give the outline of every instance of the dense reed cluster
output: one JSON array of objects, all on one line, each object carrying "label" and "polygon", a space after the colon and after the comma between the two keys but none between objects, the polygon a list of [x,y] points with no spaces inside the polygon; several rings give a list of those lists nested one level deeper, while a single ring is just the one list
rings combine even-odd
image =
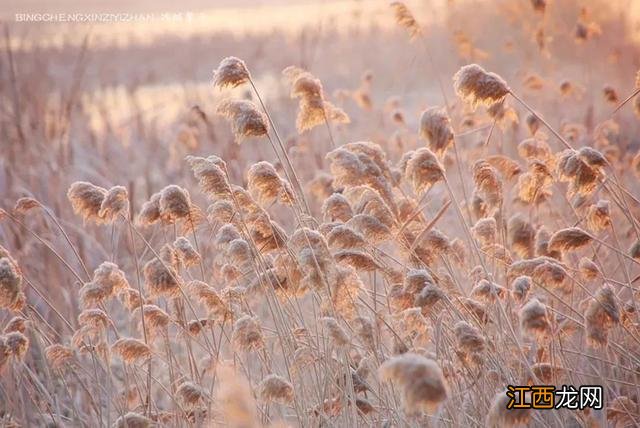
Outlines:
[{"label": "dense reed cluster", "polygon": [[[568,79],[556,88],[534,73],[525,74],[523,85],[479,65],[484,55],[465,34],[455,33],[461,67],[447,78],[434,62],[428,78],[444,82],[428,107],[403,107],[401,96],[376,105],[373,73],[364,75],[359,90],[326,91],[321,79],[302,67],[288,66],[278,74],[287,97],[269,99],[248,58],[224,57],[213,72],[214,103],[189,112],[186,131],[195,138],[213,130],[228,137],[214,146],[172,151],[184,173],[174,184],[159,164],[145,195],[134,182],[90,174],[65,183],[67,200],[57,207],[26,192],[0,211],[0,398],[1,426],[112,426],[119,427],[184,426],[491,426],[639,426],[640,314],[637,304],[640,274],[640,154],[637,143],[624,128],[640,98],[619,97],[611,86],[604,89],[607,116],[546,121],[533,93],[556,92],[576,104],[594,101],[572,97],[589,90]],[[507,409],[507,385],[566,385],[603,385],[604,409],[553,410]],[[395,1],[388,12],[425,48],[430,36],[407,5]],[[604,34],[591,15],[581,10],[571,42],[582,46]],[[542,0],[526,2],[516,11],[538,21],[557,8]],[[550,58],[541,26],[533,37],[543,56]],[[360,136],[349,130],[362,122],[381,131]],[[356,100],[358,110],[348,113],[346,99]],[[628,87],[640,87],[631,74]],[[416,49],[430,60],[430,49]],[[289,109],[274,108],[278,100]]]}]

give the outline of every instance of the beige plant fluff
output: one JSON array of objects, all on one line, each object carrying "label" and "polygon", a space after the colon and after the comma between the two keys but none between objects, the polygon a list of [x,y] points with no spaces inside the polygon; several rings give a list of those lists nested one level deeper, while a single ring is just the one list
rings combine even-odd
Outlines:
[{"label": "beige plant fluff", "polygon": [[494,73],[485,71],[482,67],[476,64],[470,64],[462,67],[453,77],[454,83],[454,88],[459,97],[468,102],[474,107],[482,104],[488,106],[503,100],[510,91],[505,81],[498,75]]},{"label": "beige plant fluff", "polygon": [[243,140],[250,137],[260,137],[268,135],[269,128],[267,118],[265,114],[258,110],[257,106],[250,101],[244,100],[225,100],[218,105],[216,112],[229,120],[231,124],[232,132],[238,144]]},{"label": "beige plant fluff", "polygon": [[236,57],[231,56],[223,59],[220,63],[217,69],[213,70],[213,85],[216,87],[223,88],[228,86],[235,87],[243,84],[249,81],[251,78],[250,74],[246,65],[242,60]]},{"label": "beige plant fluff", "polygon": [[382,380],[389,381],[397,385],[402,395],[404,406],[409,413],[422,411],[433,412],[447,399],[448,393],[447,384],[443,377],[442,370],[435,361],[414,353],[407,353],[392,358],[382,364],[379,370],[379,375]]},{"label": "beige plant fluff", "polygon": [[339,123],[349,123],[350,119],[344,111],[325,99],[321,81],[310,73],[300,68],[293,66],[289,66],[283,70],[283,74],[287,79],[291,86],[291,98],[299,98],[299,109],[296,121],[296,126],[299,133],[309,130],[327,121]]},{"label": "beige plant fluff", "polygon": [[454,134],[449,118],[443,110],[434,107],[426,110],[421,115],[419,132],[421,137],[427,140],[430,150],[441,157],[446,151],[449,146],[453,144]]}]

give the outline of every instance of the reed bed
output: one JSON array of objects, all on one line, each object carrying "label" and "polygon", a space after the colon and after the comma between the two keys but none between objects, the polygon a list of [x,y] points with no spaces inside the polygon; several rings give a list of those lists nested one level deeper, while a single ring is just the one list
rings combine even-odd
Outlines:
[{"label": "reed bed", "polygon": [[[425,67],[397,63],[414,79],[430,79],[432,90],[418,107],[394,95],[381,104],[376,94],[376,74],[365,72],[356,87],[339,89],[300,64],[274,70],[285,96],[273,98],[250,65],[254,58],[201,58],[214,69],[208,91],[216,95],[186,109],[172,126],[176,134],[159,155],[152,127],[138,131],[145,136],[132,145],[116,143],[119,128],[105,116],[106,137],[84,127],[73,90],[60,108],[30,105],[10,50],[7,114],[2,120],[5,189],[0,210],[0,415],[1,426],[93,427],[212,426],[250,427],[307,426],[557,426],[639,426],[640,329],[638,299],[640,272],[640,153],[637,139],[640,75],[624,75],[625,89],[585,87],[577,77],[554,83],[531,71],[517,77],[506,65],[507,75],[492,71],[489,55],[499,56],[502,48],[482,49],[461,31],[451,33],[457,66],[452,73],[437,59],[433,37],[408,5],[394,1],[386,12],[397,20],[397,33]],[[537,1],[495,2],[496,7],[478,18],[535,23],[534,36],[513,30],[513,37],[527,39],[542,64],[572,62],[556,55],[550,33],[570,48],[599,43],[615,51],[626,42],[636,63],[640,57],[634,44],[608,36],[603,4],[594,2],[598,15],[574,3]],[[602,385],[604,409],[507,410],[507,385]],[[571,15],[575,26],[566,39],[549,23]],[[449,20],[469,18],[469,11],[449,4]]]}]

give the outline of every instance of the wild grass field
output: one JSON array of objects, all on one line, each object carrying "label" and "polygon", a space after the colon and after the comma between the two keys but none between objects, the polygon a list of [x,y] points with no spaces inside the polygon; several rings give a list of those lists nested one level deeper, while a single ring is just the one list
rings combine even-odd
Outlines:
[{"label": "wild grass field", "polygon": [[[640,7],[632,0],[563,0],[333,1],[153,2],[30,2],[1,5],[0,83],[0,427],[425,427],[631,427],[640,425],[640,98]],[[508,409],[507,385],[602,386],[602,409]],[[16,13],[144,13],[151,18],[105,22],[24,22]]]}]

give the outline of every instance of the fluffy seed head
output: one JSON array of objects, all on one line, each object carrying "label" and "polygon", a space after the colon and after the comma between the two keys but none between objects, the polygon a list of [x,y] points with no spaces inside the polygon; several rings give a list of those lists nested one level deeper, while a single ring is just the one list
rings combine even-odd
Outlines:
[{"label": "fluffy seed head", "polygon": [[431,151],[437,155],[442,156],[453,141],[454,135],[453,130],[448,117],[443,110],[434,107],[426,110],[422,113],[420,121],[420,128],[419,130],[421,137],[427,140]]},{"label": "fluffy seed head", "polygon": [[513,251],[523,258],[530,258],[533,254],[534,241],[535,235],[535,231],[526,219],[520,214],[516,214],[509,219],[507,227],[507,232],[510,246],[512,251]]},{"label": "fluffy seed head", "polygon": [[594,280],[601,276],[601,273],[597,265],[592,261],[586,257],[581,257],[579,264],[579,269],[580,273],[585,280]]},{"label": "fluffy seed head", "polygon": [[169,260],[169,256],[173,253],[173,249],[165,245],[161,254],[162,260],[158,258],[154,258],[145,264],[143,269],[143,273],[145,281],[145,285],[150,295],[153,296],[176,297],[180,294],[179,278],[176,269]]},{"label": "fluffy seed head", "polygon": [[173,246],[180,260],[184,266],[188,268],[197,264],[201,261],[201,257],[191,243],[186,237],[179,237],[174,241]]},{"label": "fluffy seed head", "polygon": [[67,346],[59,344],[54,344],[45,348],[45,356],[51,368],[55,370],[60,369],[67,364],[72,362],[75,358],[73,349]]},{"label": "fluffy seed head", "polygon": [[[207,158],[192,156],[187,156],[186,161],[191,166],[193,174],[198,180],[201,189],[210,199],[230,199],[231,195],[231,188],[228,181],[226,173],[226,166],[222,160],[215,156],[210,156]],[[233,210],[233,205],[230,209]]]},{"label": "fluffy seed head", "polygon": [[413,353],[406,353],[387,360],[380,366],[379,373],[381,380],[391,381],[398,385],[402,393],[405,409],[411,413],[425,410],[432,413],[448,397],[447,386],[442,371],[435,361]]},{"label": "fluffy seed head", "polygon": [[128,412],[122,416],[117,419],[114,424],[114,428],[147,428],[151,427],[155,425],[153,421],[145,416],[138,413],[132,412]]},{"label": "fluffy seed head", "polygon": [[191,210],[191,201],[188,191],[176,185],[168,185],[160,192],[159,207],[160,216],[168,223],[173,223],[180,219],[190,218]]},{"label": "fluffy seed head", "polygon": [[283,74],[289,81],[291,85],[291,98],[300,98],[299,105],[299,109],[296,121],[296,126],[299,134],[314,127],[329,121],[340,123],[349,123],[350,119],[344,111],[324,99],[323,89],[320,80],[308,72],[300,68],[293,66],[283,69]]},{"label": "fluffy seed head", "polygon": [[492,155],[486,157],[485,160],[499,172],[501,176],[508,180],[511,180],[522,172],[520,165],[515,161],[507,156],[501,155]]},{"label": "fluffy seed head", "polygon": [[519,303],[523,303],[527,297],[530,290],[532,286],[532,282],[531,277],[523,275],[518,277],[514,279],[511,285],[512,289],[512,294],[515,300]]},{"label": "fluffy seed head", "polygon": [[103,223],[103,220],[99,214],[104,200],[107,193],[106,189],[92,184],[88,182],[79,181],[71,184],[67,192],[67,196],[72,205],[74,212],[82,217],[86,221],[93,221],[98,224]]},{"label": "fluffy seed head", "polygon": [[11,356],[19,360],[23,360],[25,356],[29,347],[29,339],[25,335],[18,331],[14,331],[9,333],[4,336],[4,342]]},{"label": "fluffy seed head", "polygon": [[475,327],[465,321],[458,321],[454,327],[454,332],[457,344],[458,351],[465,355],[477,353],[484,351],[486,344],[485,340],[480,331]]},{"label": "fluffy seed head", "polygon": [[191,409],[196,407],[207,399],[207,394],[205,390],[194,382],[187,381],[180,384],[176,390],[176,394],[180,403],[185,407]]},{"label": "fluffy seed head", "polygon": [[4,335],[5,334],[13,331],[17,331],[24,334],[26,330],[28,320],[20,316],[16,316],[11,318],[3,330]]},{"label": "fluffy seed head", "polygon": [[237,351],[249,352],[261,349],[264,347],[264,340],[258,319],[245,315],[234,323],[232,336],[232,340],[234,347]]},{"label": "fluffy seed head", "polygon": [[103,219],[105,223],[112,223],[120,216],[127,217],[129,210],[129,201],[127,189],[122,186],[114,186],[108,190],[103,200],[99,211],[98,216]]},{"label": "fluffy seed head", "polygon": [[596,204],[594,204],[589,207],[586,218],[588,228],[594,232],[599,232],[604,230],[608,228],[611,224],[611,214],[610,210],[609,201],[605,200],[601,200]]},{"label": "fluffy seed head", "polygon": [[294,399],[294,390],[292,384],[282,377],[275,374],[270,374],[262,380],[259,386],[259,393],[262,400],[266,402],[274,402],[282,404],[291,404]]},{"label": "fluffy seed head", "polygon": [[598,347],[605,347],[608,343],[609,329],[620,322],[620,313],[613,287],[608,284],[604,284],[598,291],[593,298],[588,301],[588,305],[585,314],[585,324],[588,342],[593,346]]},{"label": "fluffy seed head", "polygon": [[335,346],[340,347],[349,345],[351,341],[349,337],[342,327],[338,323],[334,318],[328,317],[319,319],[325,327]]},{"label": "fluffy seed head", "polygon": [[6,251],[0,246],[0,256],[2,256],[3,251],[7,255],[0,258],[0,308],[11,308],[18,301],[22,287],[22,276],[16,263]]},{"label": "fluffy seed head", "polygon": [[407,6],[402,2],[392,2],[391,6],[394,12],[397,23],[408,30],[412,39],[417,37],[421,35],[421,30],[420,26]]},{"label": "fluffy seed head", "polygon": [[497,209],[502,202],[503,195],[502,190],[502,184],[497,170],[490,165],[486,160],[479,160],[472,167],[473,178],[477,192],[481,195],[487,206]]},{"label": "fluffy seed head", "polygon": [[549,251],[557,251],[561,253],[578,249],[587,245],[592,241],[592,237],[581,229],[577,227],[572,227],[557,231],[550,238],[548,246]]},{"label": "fluffy seed head", "polygon": [[352,207],[344,195],[338,193],[334,193],[323,202],[322,209],[323,214],[326,219],[332,221],[338,221],[347,222],[353,215]]},{"label": "fluffy seed head", "polygon": [[435,154],[427,148],[422,148],[415,151],[407,163],[405,174],[406,179],[411,183],[416,193],[421,194],[435,184],[443,179],[444,169]]},{"label": "fluffy seed head", "polygon": [[256,199],[259,202],[264,206],[270,204],[274,201],[279,199],[282,201],[293,201],[293,196],[288,185],[279,175],[272,164],[266,161],[262,161],[252,165],[249,170],[247,176],[247,188]]},{"label": "fluffy seed head", "polygon": [[[486,428],[508,428],[526,426],[532,417],[530,408],[518,408],[508,409],[507,405],[511,399],[507,395],[507,391],[501,391],[494,396],[485,421]],[[525,401],[525,397],[519,397],[520,391],[513,392],[516,402]]]},{"label": "fluffy seed head", "polygon": [[250,137],[259,137],[267,135],[269,129],[266,115],[259,110],[252,102],[245,100],[225,100],[219,104],[216,110],[218,114],[223,116],[231,121],[232,132],[235,138],[238,144],[244,139]]},{"label": "fluffy seed head", "polygon": [[497,74],[485,71],[483,68],[476,64],[471,64],[462,67],[453,77],[454,83],[454,88],[459,97],[475,106],[482,104],[489,106],[504,99],[510,90],[505,81]]},{"label": "fluffy seed head", "polygon": [[520,321],[521,327],[524,333],[531,334],[539,341],[547,341],[551,334],[551,325],[549,320],[546,306],[535,297],[525,304],[520,312]]},{"label": "fluffy seed head", "polygon": [[[144,316],[145,326],[150,332],[153,335],[165,332],[170,321],[169,315],[163,310],[157,306],[152,304],[147,304],[142,306],[143,316]],[[133,315],[134,319],[139,319],[140,315],[139,312]]]},{"label": "fluffy seed head", "polygon": [[29,197],[22,197],[17,200],[13,210],[17,213],[24,214],[32,209],[42,206],[37,200]]},{"label": "fluffy seed head", "polygon": [[494,217],[487,217],[479,219],[471,229],[475,239],[479,242],[482,247],[492,244],[496,242],[497,234],[497,225],[496,221]]},{"label": "fluffy seed head", "polygon": [[132,338],[119,338],[111,347],[111,351],[122,359],[126,363],[133,363],[146,360],[151,357],[151,351],[148,345],[138,339]]},{"label": "fluffy seed head", "polygon": [[241,85],[250,80],[250,74],[245,63],[241,59],[231,56],[223,59],[220,63],[217,69],[213,70],[213,83],[214,87],[224,88],[228,86],[235,87]]},{"label": "fluffy seed head", "polygon": [[152,195],[149,201],[144,202],[138,215],[137,219],[137,223],[142,226],[148,226],[153,224],[157,222],[161,218],[160,211],[159,203],[160,199],[160,194],[159,192]]}]

